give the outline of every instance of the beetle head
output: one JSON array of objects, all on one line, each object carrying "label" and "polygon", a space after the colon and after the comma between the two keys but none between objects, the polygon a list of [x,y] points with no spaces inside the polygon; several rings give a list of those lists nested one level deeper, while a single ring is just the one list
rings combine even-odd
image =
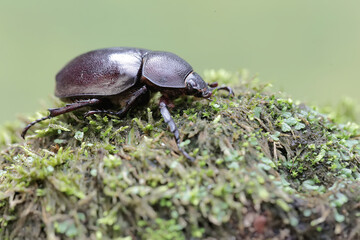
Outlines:
[{"label": "beetle head", "polygon": [[193,95],[197,97],[208,98],[211,96],[212,92],[208,87],[208,85],[196,72],[192,72],[187,76],[185,80],[186,88],[188,89],[188,93],[189,95]]}]

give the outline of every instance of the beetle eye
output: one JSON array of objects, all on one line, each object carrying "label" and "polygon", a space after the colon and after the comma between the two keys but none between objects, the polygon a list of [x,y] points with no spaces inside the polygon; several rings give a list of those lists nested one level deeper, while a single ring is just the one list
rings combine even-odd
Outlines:
[{"label": "beetle eye", "polygon": [[189,80],[187,83],[187,88],[191,90],[199,89],[199,88],[198,84],[194,81],[193,80]]},{"label": "beetle eye", "polygon": [[189,82],[187,83],[186,84],[187,89],[190,89],[188,90],[192,89],[192,86]]}]

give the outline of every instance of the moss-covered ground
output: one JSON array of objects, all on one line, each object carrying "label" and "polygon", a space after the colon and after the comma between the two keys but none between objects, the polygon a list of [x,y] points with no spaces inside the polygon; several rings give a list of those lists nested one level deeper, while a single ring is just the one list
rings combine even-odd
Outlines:
[{"label": "moss-covered ground", "polygon": [[[183,148],[197,159],[192,163],[179,153],[175,142],[160,114],[157,105],[158,95],[146,106],[132,111],[122,120],[97,115],[85,118],[82,112],[69,113],[37,124],[29,132],[25,141],[19,136],[24,123],[5,124],[0,131],[0,239],[226,239],[360,239],[360,233],[360,130],[357,124],[344,122],[347,116],[336,114],[323,114],[316,108],[295,102],[282,94],[275,93],[269,88],[243,73],[232,74],[222,71],[209,71],[206,75],[206,82],[216,81],[233,86],[236,96],[228,98],[224,92],[216,92],[212,102],[187,97],[176,100],[175,105],[171,112],[181,134]],[[30,121],[48,114],[45,110],[32,116]],[[59,101],[53,105],[62,106]]]}]

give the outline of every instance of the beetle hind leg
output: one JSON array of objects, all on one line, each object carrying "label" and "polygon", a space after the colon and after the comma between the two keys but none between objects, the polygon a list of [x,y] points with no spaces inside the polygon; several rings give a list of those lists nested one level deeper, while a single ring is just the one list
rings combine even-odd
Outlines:
[{"label": "beetle hind leg", "polygon": [[31,127],[37,123],[38,123],[45,120],[52,118],[52,116],[48,115],[48,116],[38,119],[28,124],[23,130],[21,134],[21,136],[24,140],[25,138],[25,136],[27,132]]},{"label": "beetle hind leg", "polygon": [[101,99],[88,99],[86,100],[80,100],[76,102],[68,104],[63,107],[57,108],[48,109],[49,111],[49,115],[45,117],[36,120],[28,124],[23,130],[20,137],[24,138],[27,132],[31,127],[37,123],[63,114],[69,112],[88,106],[97,104],[101,103]]}]

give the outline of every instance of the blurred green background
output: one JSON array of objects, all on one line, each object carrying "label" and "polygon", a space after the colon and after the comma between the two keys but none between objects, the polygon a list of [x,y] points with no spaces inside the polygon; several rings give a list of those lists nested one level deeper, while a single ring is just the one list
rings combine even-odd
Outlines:
[{"label": "blurred green background", "polygon": [[308,103],[314,103],[318,105],[333,104],[346,96],[353,98],[359,104],[360,70],[360,1],[352,0],[343,1],[313,0],[292,1],[284,0],[255,0],[243,1],[239,0],[165,1],[129,1],[111,0],[105,1],[77,0],[48,1],[42,0],[0,0],[0,102],[1,106],[0,123],[17,119],[20,115],[34,112],[51,106],[50,96],[54,93],[54,76],[67,62],[77,55],[93,49],[116,46],[132,46],[173,52],[186,59],[201,75],[205,69],[216,69],[223,68],[231,71],[246,68],[252,73],[259,73],[261,81],[272,82],[275,88],[285,91],[292,97]]}]

